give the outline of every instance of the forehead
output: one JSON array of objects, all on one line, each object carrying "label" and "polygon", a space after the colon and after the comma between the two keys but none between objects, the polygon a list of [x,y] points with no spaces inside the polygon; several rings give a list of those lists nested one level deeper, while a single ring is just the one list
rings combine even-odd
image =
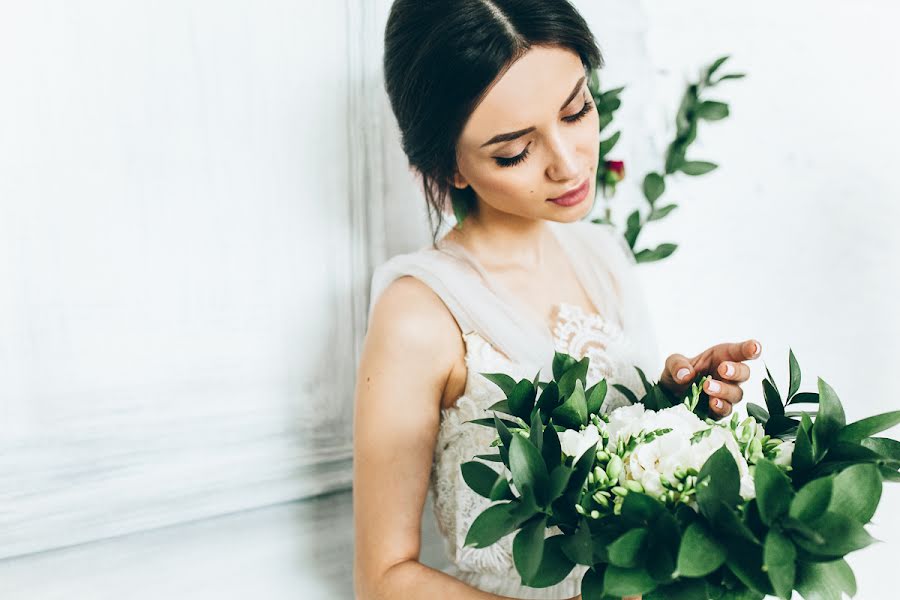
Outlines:
[{"label": "forehead", "polygon": [[540,124],[549,118],[555,117],[560,109],[560,105],[566,98],[579,78],[585,74],[584,67],[578,54],[570,50],[554,47],[536,47],[531,48],[508,69],[493,85],[471,115],[462,132],[461,139],[479,145],[494,135]]}]

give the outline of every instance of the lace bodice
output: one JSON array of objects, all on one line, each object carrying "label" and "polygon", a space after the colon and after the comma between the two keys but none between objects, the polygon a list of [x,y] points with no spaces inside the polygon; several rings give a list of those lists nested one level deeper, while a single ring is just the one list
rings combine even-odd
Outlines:
[{"label": "lace bodice", "polygon": [[[481,549],[464,547],[465,537],[474,519],[493,502],[471,490],[462,478],[460,465],[477,455],[496,452],[490,445],[495,436],[493,430],[465,421],[490,416],[486,408],[505,397],[498,387],[479,373],[506,372],[516,379],[532,379],[535,374],[521,364],[516,364],[494,348],[475,331],[464,333],[468,371],[465,391],[453,407],[441,409],[441,423],[435,450],[430,483],[438,529],[444,538],[446,552],[454,566],[452,570],[455,576],[481,589],[518,598],[570,598],[578,594],[582,577],[587,567],[577,566],[563,582],[550,588],[537,589],[520,586],[521,579],[513,566],[512,543],[515,534],[508,535],[490,547]],[[610,383],[621,383],[635,391],[641,390],[641,382],[636,370],[632,349],[621,328],[597,314],[587,313],[578,306],[562,303],[554,309],[552,332],[556,350],[581,358],[586,355],[590,357],[587,383],[588,387],[603,377]],[[629,401],[611,385],[602,409],[607,412]],[[496,470],[506,469],[501,463],[487,463]],[[559,533],[558,528],[551,528],[546,535]]]}]

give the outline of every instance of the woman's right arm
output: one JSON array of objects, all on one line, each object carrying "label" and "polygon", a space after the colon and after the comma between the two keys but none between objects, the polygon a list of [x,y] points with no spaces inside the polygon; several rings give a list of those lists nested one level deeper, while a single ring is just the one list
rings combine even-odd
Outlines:
[{"label": "woman's right arm", "polygon": [[419,562],[422,513],[426,497],[440,420],[441,399],[449,376],[465,352],[459,328],[449,311],[436,294],[422,282],[411,277],[401,277],[388,286],[373,309],[360,360],[354,400],[353,501],[355,537],[354,587],[357,600],[409,600],[439,598],[490,600],[506,598],[476,589],[453,577]]}]

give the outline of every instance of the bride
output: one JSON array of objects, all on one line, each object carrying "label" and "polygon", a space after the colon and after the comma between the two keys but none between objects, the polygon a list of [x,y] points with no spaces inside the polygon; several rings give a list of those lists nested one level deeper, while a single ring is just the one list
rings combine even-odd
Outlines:
[{"label": "bride", "polygon": [[[603,65],[600,51],[585,21],[567,0],[395,0],[385,31],[384,80],[409,162],[421,179],[433,232],[433,245],[391,258],[373,274],[368,327],[357,375],[354,422],[354,587],[359,600],[546,598],[576,598],[585,566],[577,566],[559,585],[539,589],[523,586],[512,562],[511,535],[484,549],[463,545],[471,521],[491,502],[470,490],[460,475],[460,464],[490,450],[491,430],[464,422],[487,415],[484,409],[505,396],[480,373],[500,371],[531,379],[539,369],[547,381],[554,350],[590,357],[589,386],[602,377],[640,390],[633,365],[659,372],[655,342],[628,244],[612,227],[583,220],[591,211],[599,152],[599,118],[587,86],[587,73]],[[697,376],[711,375],[705,386],[714,415],[727,416],[743,394],[740,384],[750,378],[747,361],[761,355],[758,341],[717,344],[692,357],[672,353],[665,361],[658,380],[672,392],[683,395]],[[419,563],[421,513],[429,489],[433,492],[435,517],[452,567],[442,572]],[[438,232],[451,203],[460,209],[461,224],[438,239]],[[603,409],[608,411],[629,401],[611,387]]]}]

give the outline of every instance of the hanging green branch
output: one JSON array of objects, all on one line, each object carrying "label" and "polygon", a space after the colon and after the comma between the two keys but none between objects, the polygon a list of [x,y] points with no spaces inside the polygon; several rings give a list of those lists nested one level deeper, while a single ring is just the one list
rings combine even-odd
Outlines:
[{"label": "hanging green branch", "polygon": [[[719,165],[705,160],[689,160],[686,155],[689,147],[696,140],[698,125],[701,120],[718,121],[730,116],[728,105],[721,101],[702,98],[703,92],[726,80],[744,78],[743,73],[729,73],[714,79],[714,75],[729,57],[726,55],[717,59],[702,71],[700,79],[696,82],[689,84],[682,98],[676,117],[676,136],[667,148],[664,160],[664,173],[651,172],[644,177],[642,185],[643,194],[649,206],[645,216],[641,209],[636,209],[628,216],[623,236],[631,248],[638,263],[658,261],[670,256],[677,249],[677,243],[663,243],[652,249],[635,250],[635,245],[642,229],[649,222],[662,220],[676,208],[678,204],[656,205],[666,189],[666,177],[679,172],[692,176],[699,176],[713,171]],[[597,188],[606,201],[614,195],[616,184],[624,178],[624,162],[606,159],[608,154],[620,137],[620,130],[601,141],[597,175]],[[604,130],[613,120],[615,111],[622,105],[619,96],[624,87],[616,88],[605,92],[601,91],[596,69],[589,78],[589,87],[600,115],[600,131]],[[610,207],[607,201],[603,217],[591,219],[593,223],[612,223]]]}]

